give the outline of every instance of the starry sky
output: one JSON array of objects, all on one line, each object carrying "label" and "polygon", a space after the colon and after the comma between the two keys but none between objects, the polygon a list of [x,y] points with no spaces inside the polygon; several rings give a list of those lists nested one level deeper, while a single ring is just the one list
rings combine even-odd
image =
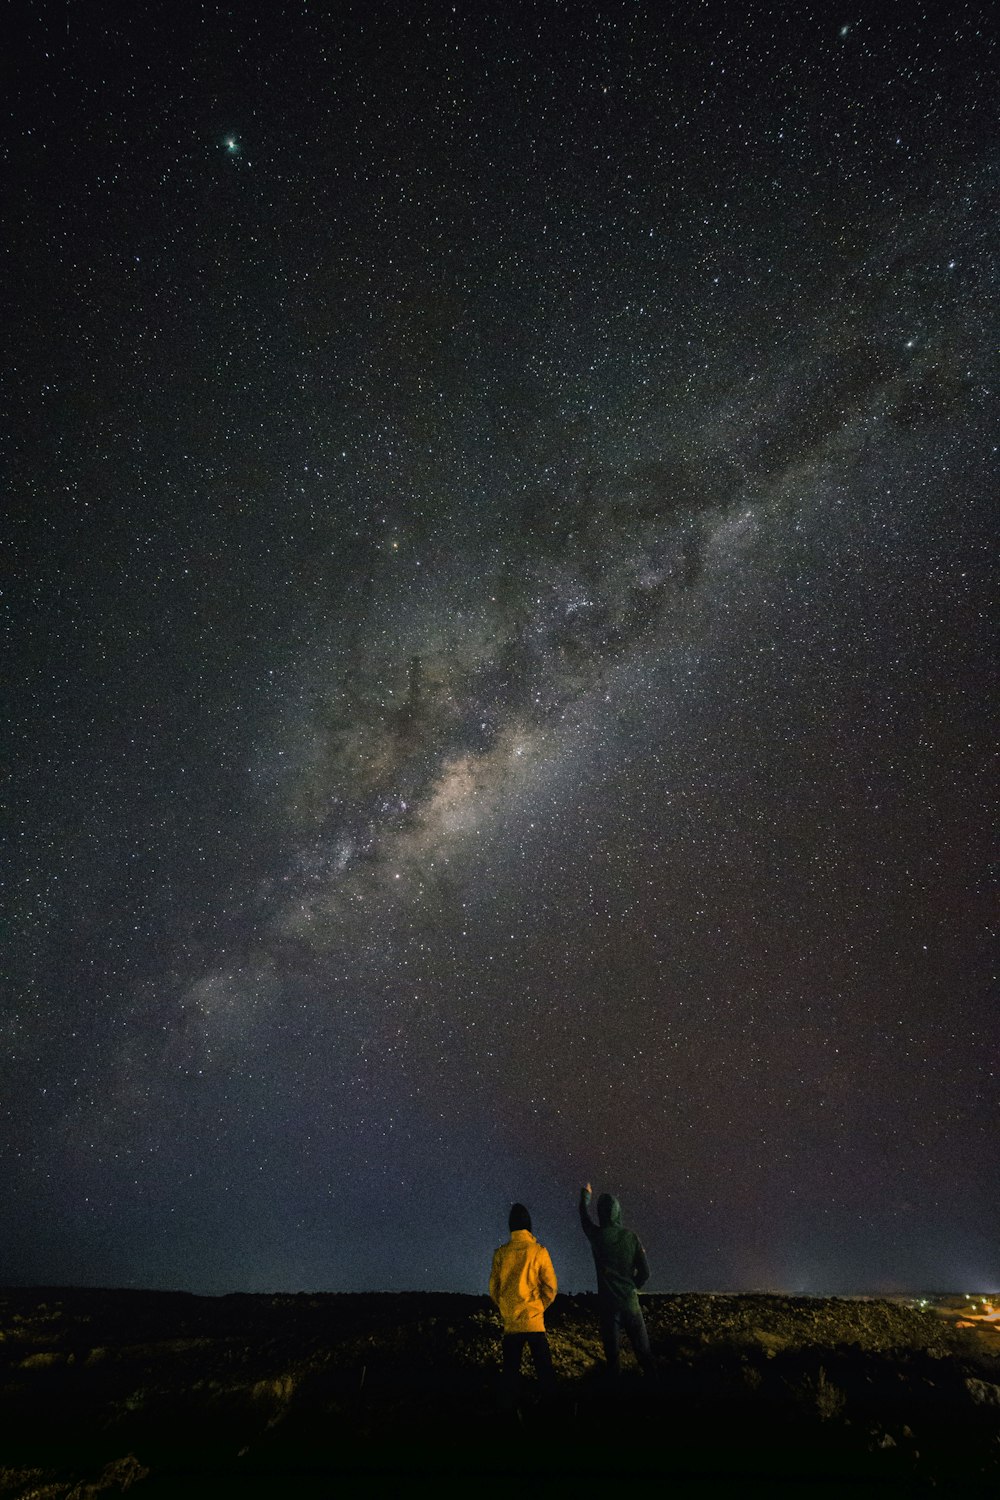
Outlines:
[{"label": "starry sky", "polygon": [[996,34],[985,5],[735,7],[630,0],[88,5],[70,0],[28,12],[3,109],[5,808],[0,1281],[245,1290],[483,1289],[511,1200],[526,1201],[566,1290],[592,1285],[589,1251],[575,1218],[579,1182],[616,1193],[648,1249],[654,1290],[771,1288],[802,1292],[996,1288],[1000,1283],[997,1152],[998,1037],[992,939],[995,509],[998,470]]}]

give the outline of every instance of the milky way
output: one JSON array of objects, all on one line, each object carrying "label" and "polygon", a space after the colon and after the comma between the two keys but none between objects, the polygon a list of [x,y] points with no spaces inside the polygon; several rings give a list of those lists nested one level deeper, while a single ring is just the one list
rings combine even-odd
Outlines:
[{"label": "milky way", "polygon": [[649,1249],[656,1287],[768,1286],[807,1290],[984,1286],[1000,1278],[990,1217],[996,1040],[988,951],[990,668],[996,477],[996,184],[991,72],[980,16],[863,24],[804,11],[785,29],[703,13],[678,35],[656,8],[386,7],[256,25],[217,15],[186,39],[159,10],[73,44],[38,20],[15,103],[11,350],[16,559],[10,598],[14,667],[9,1128],[1,1142],[17,1207],[5,1278],[232,1288],[482,1287],[511,1199],[527,1201],[566,1286],[590,1284],[573,1204],[580,1179],[617,1192]]}]

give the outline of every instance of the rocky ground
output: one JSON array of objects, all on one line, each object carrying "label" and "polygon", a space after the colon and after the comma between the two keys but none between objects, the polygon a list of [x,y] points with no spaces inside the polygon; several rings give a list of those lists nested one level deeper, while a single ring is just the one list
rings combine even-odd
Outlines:
[{"label": "rocky ground", "polygon": [[626,1359],[622,1380],[610,1391],[602,1377],[594,1297],[560,1295],[547,1320],[561,1390],[546,1404],[527,1376],[519,1409],[503,1409],[496,1384],[500,1327],[487,1299],[445,1294],[309,1295],[198,1297],[176,1293],[37,1289],[0,1291],[0,1497],[4,1500],[83,1500],[134,1492],[137,1500],[169,1495],[330,1496],[355,1479],[375,1494],[406,1493],[415,1476],[432,1476],[439,1493],[575,1495],[586,1479],[669,1480],[673,1494],[810,1495],[996,1494],[1000,1489],[1000,1330],[967,1320],[962,1300],[897,1301],[797,1298],[762,1295],[652,1295],[642,1299],[660,1374],[650,1382]]}]

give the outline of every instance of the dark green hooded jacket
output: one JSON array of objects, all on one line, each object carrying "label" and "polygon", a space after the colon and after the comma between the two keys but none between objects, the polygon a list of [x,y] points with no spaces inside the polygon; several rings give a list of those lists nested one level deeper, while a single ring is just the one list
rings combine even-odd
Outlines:
[{"label": "dark green hooded jacket", "polygon": [[599,1298],[603,1307],[636,1313],[639,1309],[637,1291],[649,1278],[649,1267],[644,1250],[636,1234],[622,1227],[620,1203],[610,1194],[602,1194],[597,1203],[598,1225],[594,1225],[588,1210],[590,1194],[582,1190],[579,1207],[581,1224],[590,1241],[595,1263]]}]

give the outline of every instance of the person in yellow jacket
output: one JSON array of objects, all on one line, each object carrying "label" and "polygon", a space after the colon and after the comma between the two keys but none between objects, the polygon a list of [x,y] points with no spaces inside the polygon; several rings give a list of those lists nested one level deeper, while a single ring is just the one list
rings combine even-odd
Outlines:
[{"label": "person in yellow jacket", "polygon": [[555,1376],[543,1315],[557,1293],[557,1281],[550,1254],[532,1234],[530,1214],[524,1205],[515,1202],[509,1213],[510,1240],[494,1252],[488,1293],[500,1310],[504,1327],[502,1344],[503,1386],[511,1396],[517,1390],[524,1346],[529,1347],[540,1383],[548,1393],[554,1388]]}]

